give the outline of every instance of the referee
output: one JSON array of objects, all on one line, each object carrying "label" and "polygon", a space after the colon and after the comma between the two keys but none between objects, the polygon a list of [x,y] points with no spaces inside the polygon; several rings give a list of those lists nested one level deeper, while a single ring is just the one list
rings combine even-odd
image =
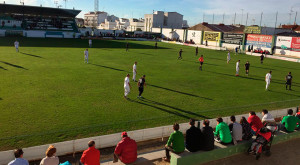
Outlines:
[{"label": "referee", "polygon": [[143,75],[139,80],[138,82],[139,92],[139,96],[136,98],[144,98],[141,96],[144,90],[145,85],[146,87],[145,77],[147,76]]}]

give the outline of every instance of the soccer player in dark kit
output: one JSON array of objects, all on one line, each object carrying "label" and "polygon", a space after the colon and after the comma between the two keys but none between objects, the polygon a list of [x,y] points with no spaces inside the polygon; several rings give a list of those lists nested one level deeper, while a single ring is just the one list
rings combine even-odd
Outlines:
[{"label": "soccer player in dark kit", "polygon": [[157,49],[157,45],[158,45],[156,41],[155,45],[155,49]]},{"label": "soccer player in dark kit", "polygon": [[261,61],[261,64],[263,64],[264,57],[263,53],[260,57]]},{"label": "soccer player in dark kit", "polygon": [[144,98],[141,96],[144,90],[145,85],[146,87],[145,77],[147,76],[143,75],[139,80],[138,82],[139,92],[139,96],[136,98]]},{"label": "soccer player in dark kit", "polygon": [[178,59],[182,59],[182,51],[183,53],[182,49],[180,49],[179,54],[179,55]]},{"label": "soccer player in dark kit", "polygon": [[198,45],[196,48],[196,57],[198,54]]},{"label": "soccer player in dark kit", "polygon": [[250,64],[248,60],[245,65],[246,74],[248,77],[249,72]]},{"label": "soccer player in dark kit", "polygon": [[129,43],[127,41],[126,46],[126,52],[129,51]]},{"label": "soccer player in dark kit", "polygon": [[291,74],[291,72],[289,72],[285,79],[286,81],[286,90],[288,90],[288,86],[289,86],[289,90],[293,90],[291,88],[292,82],[292,78],[293,78]]}]

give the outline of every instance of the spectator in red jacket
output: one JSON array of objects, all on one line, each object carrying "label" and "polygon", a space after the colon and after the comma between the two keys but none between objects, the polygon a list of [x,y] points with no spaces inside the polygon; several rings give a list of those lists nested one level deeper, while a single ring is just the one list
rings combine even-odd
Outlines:
[{"label": "spectator in red jacket", "polygon": [[83,152],[82,156],[80,160],[82,164],[87,165],[100,165],[100,152],[99,150],[95,148],[95,142],[93,141],[89,141],[88,144],[89,148]]},{"label": "spectator in red jacket", "polygon": [[250,114],[249,115],[248,122],[250,125],[253,131],[256,132],[262,128],[263,126],[263,125],[259,117],[255,115],[257,114],[253,111],[252,111],[248,113]]},{"label": "spectator in red jacket", "polygon": [[137,146],[136,141],[128,137],[127,132],[123,132],[122,135],[122,139],[117,145],[114,152],[114,163],[118,161],[119,158],[123,163],[127,164],[135,162],[137,158]]}]

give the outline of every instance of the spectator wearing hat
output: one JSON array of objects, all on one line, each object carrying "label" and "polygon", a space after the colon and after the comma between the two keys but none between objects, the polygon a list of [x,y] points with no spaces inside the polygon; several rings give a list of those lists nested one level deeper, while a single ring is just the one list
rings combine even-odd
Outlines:
[{"label": "spectator wearing hat", "polygon": [[15,149],[14,152],[15,159],[9,163],[7,164],[10,165],[29,165],[28,161],[23,158],[23,153],[24,153],[22,149]]},{"label": "spectator wearing hat", "polygon": [[89,140],[88,145],[89,148],[83,152],[82,156],[80,160],[82,164],[87,165],[100,165],[100,152],[99,150],[95,148],[95,143],[94,141],[90,141]]},{"label": "spectator wearing hat", "polygon": [[117,145],[114,152],[114,159],[113,163],[118,162],[118,159],[120,159],[122,163],[129,164],[135,162],[137,159],[137,145],[135,141],[129,137],[128,138],[127,132],[123,132],[122,135],[122,139]]}]

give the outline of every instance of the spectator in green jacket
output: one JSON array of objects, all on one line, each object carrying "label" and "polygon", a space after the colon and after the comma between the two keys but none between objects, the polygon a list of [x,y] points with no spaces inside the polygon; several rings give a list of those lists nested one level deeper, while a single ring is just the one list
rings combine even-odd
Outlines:
[{"label": "spectator in green jacket", "polygon": [[300,119],[294,116],[293,115],[293,111],[294,110],[290,109],[288,111],[288,116],[284,116],[281,122],[283,126],[284,126],[283,131],[290,133],[290,132],[294,132],[294,131],[297,125],[298,126],[299,126],[300,120]]},{"label": "spectator in green jacket", "polygon": [[215,141],[223,144],[228,144],[232,142],[232,138],[229,127],[226,123],[224,123],[222,118],[217,118],[217,124],[216,129],[214,133],[215,137]]},{"label": "spectator in green jacket", "polygon": [[170,160],[170,151],[175,153],[177,154],[181,153],[185,150],[184,137],[182,133],[182,132],[179,131],[179,124],[175,123],[173,126],[173,129],[174,131],[170,136],[166,145],[165,144],[166,157],[162,160],[169,162]]}]

